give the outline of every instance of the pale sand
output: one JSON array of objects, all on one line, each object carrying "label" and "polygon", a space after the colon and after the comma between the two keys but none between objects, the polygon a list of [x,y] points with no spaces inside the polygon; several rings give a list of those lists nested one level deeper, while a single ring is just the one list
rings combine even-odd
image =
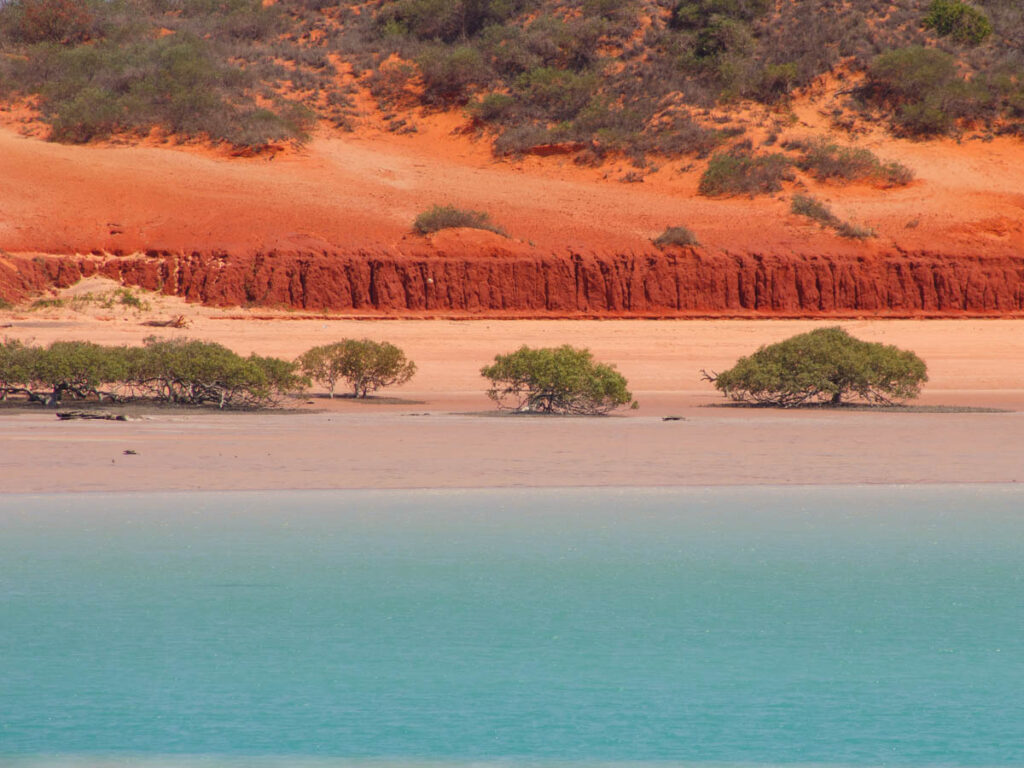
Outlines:
[{"label": "pale sand", "polygon": [[[846,321],[841,324],[859,337],[914,349],[927,361],[931,375],[920,404],[1003,407],[1011,413],[899,413],[852,411],[794,411],[706,407],[724,401],[699,375],[700,368],[723,369],[756,347],[826,323],[809,321],[493,321],[228,320],[213,310],[186,307],[195,324],[188,330],[156,333],[214,339],[240,351],[291,357],[312,345],[350,336],[387,339],[402,346],[421,369],[411,384],[386,392],[404,402],[298,401],[307,412],[278,414],[157,413],[137,422],[61,422],[43,412],[0,411],[0,490],[11,492],[223,489],[477,487],[534,486],[997,482],[1024,481],[1024,321]],[[564,343],[589,346],[598,358],[618,364],[642,406],[607,418],[554,418],[465,415],[492,410],[477,370],[496,354],[523,344],[540,345]],[[84,315],[3,314],[3,334],[44,343],[59,338],[79,338],[111,343],[132,343],[153,332],[130,313],[106,321]],[[682,415],[685,421],[663,422],[665,415]]]}]

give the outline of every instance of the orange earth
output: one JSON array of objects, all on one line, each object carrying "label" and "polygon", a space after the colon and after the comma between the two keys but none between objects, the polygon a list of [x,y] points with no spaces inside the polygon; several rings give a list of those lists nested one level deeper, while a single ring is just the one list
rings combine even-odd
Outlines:
[{"label": "orange earth", "polygon": [[[388,339],[402,347],[420,368],[412,382],[369,400],[327,399],[321,386],[288,403],[286,411],[251,414],[149,410],[130,422],[61,422],[44,409],[0,409],[0,492],[27,492],[222,489],[493,487],[528,486],[658,486],[732,484],[1024,482],[1024,319],[850,320],[841,323],[858,337],[914,349],[928,362],[930,378],[919,404],[999,410],[954,412],[756,409],[727,407],[699,370],[721,370],[757,347],[835,320],[376,320],[223,310],[185,304],[180,298],[143,295],[149,309],[98,306],[91,298],[116,285],[95,277],[60,294],[79,298],[61,308],[0,312],[0,333],[41,344],[62,338],[137,344],[146,336],[212,338],[243,354],[254,352],[292,358],[308,347],[346,337]],[[536,346],[565,343],[590,347],[598,359],[617,364],[641,407],[604,418],[499,417],[486,397],[479,367],[524,343]],[[182,315],[187,328],[155,328],[143,323]]]},{"label": "orange earth", "polygon": [[[882,189],[864,183],[839,187],[803,177],[777,197],[708,199],[696,194],[703,161],[665,161],[638,184],[621,181],[632,169],[624,159],[595,168],[578,166],[566,155],[498,161],[460,113],[419,115],[416,134],[388,134],[369,116],[354,134],[322,132],[305,147],[243,158],[211,147],[113,143],[82,147],[55,144],[19,133],[15,112],[0,130],[0,251],[0,295],[10,301],[99,272],[118,280],[212,304],[286,305],[366,314],[399,313],[565,316],[786,315],[1004,315],[1024,313],[1024,149],[1020,139],[908,141],[882,133],[834,137],[910,166],[917,179],[905,188]],[[424,239],[410,230],[414,216],[436,203],[485,210],[511,237],[473,230],[449,230]],[[839,218],[875,228],[879,236],[863,242],[844,239],[789,211],[790,194],[805,189],[829,203]],[[826,134],[823,95],[799,101],[781,138]],[[681,223],[693,229],[702,247],[659,252],[649,241],[664,229]],[[59,255],[63,267],[25,259],[16,255]]]},{"label": "orange earth", "polygon": [[[623,183],[626,161],[590,169],[559,155],[497,161],[457,114],[419,116],[415,135],[391,135],[369,120],[354,134],[321,134],[304,148],[239,159],[215,148],[159,144],[66,146],[23,135],[14,112],[0,129],[0,297],[17,305],[0,311],[0,335],[45,343],[59,338],[135,344],[148,335],[215,339],[239,351],[292,357],[310,346],[350,336],[392,340],[421,367],[417,379],[373,402],[329,401],[315,390],[291,412],[271,415],[149,413],[134,422],[60,422],[43,412],[6,409],[0,422],[0,492],[152,489],[418,487],[549,485],[665,485],[735,483],[1024,482],[1024,319],[1024,253],[1024,143],[1011,139],[911,142],[875,134],[836,137],[912,167],[917,181],[901,189],[822,185],[805,178],[776,198],[710,200],[696,195],[702,162],[667,161],[640,183]],[[722,369],[756,347],[837,319],[858,337],[913,348],[930,366],[921,404],[1002,408],[1007,412],[770,411],[712,407],[722,401],[698,371]],[[522,344],[578,344],[620,367],[641,404],[639,411],[603,419],[492,418],[479,366]],[[422,238],[410,231],[414,216],[437,203],[486,210],[511,238],[463,229]],[[864,243],[843,240],[788,212],[790,195],[803,184],[841,217],[877,228],[879,236]],[[666,227],[681,223],[696,231],[701,247],[660,252],[649,241]],[[142,286],[149,310],[103,306],[92,299],[122,284]],[[826,130],[817,102],[805,99],[785,135],[822,135]],[[744,317],[734,320],[592,320],[621,317]],[[180,330],[143,324],[181,314],[190,325]],[[40,293],[65,299],[59,309],[30,308]]]}]

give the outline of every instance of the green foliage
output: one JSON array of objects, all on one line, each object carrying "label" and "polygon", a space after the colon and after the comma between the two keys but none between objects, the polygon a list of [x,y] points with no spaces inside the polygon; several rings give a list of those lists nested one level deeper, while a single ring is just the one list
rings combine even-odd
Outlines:
[{"label": "green foliage", "polygon": [[926,25],[952,40],[986,44],[978,51],[964,51],[947,82],[922,90],[905,71],[886,80],[880,61],[865,93],[867,106],[887,109],[898,132],[914,136],[945,134],[960,125],[983,122],[1004,132],[1018,132],[1024,109],[1024,19],[1015,0],[900,2],[884,13],[867,0],[833,4],[823,14],[819,3],[761,0],[571,0],[374,0],[356,4],[325,0],[103,0],[0,0],[0,98],[33,98],[58,141],[85,142],[115,134],[146,134],[150,131],[258,147],[274,141],[303,141],[317,115],[340,128],[352,128],[354,89],[367,86],[384,109],[469,104],[470,115],[487,124],[497,155],[514,154],[543,141],[581,141],[581,163],[618,150],[640,165],[648,153],[707,156],[722,140],[711,119],[693,120],[698,110],[742,98],[777,104],[843,59],[860,69],[879,53],[929,41],[917,19],[927,5]]},{"label": "green foliage", "polygon": [[440,102],[464,101],[468,87],[479,81],[480,75],[484,68],[481,54],[476,48],[466,45],[451,47],[439,44],[426,47],[416,60],[420,70],[426,93]]},{"label": "green foliage", "polygon": [[[280,28],[282,17],[276,7],[265,8],[260,0],[196,0],[185,3],[173,14],[162,0],[18,0],[0,8],[0,36],[15,41],[14,55],[0,58],[0,82],[8,95],[37,96],[43,117],[52,127],[51,139],[64,142],[84,142],[122,132],[148,133],[154,127],[182,137],[203,137],[242,146],[259,146],[275,140],[304,140],[310,117],[269,90],[271,82],[261,83],[246,68],[247,52],[267,46]],[[75,21],[71,27],[34,25],[32,34],[25,31],[28,8],[46,8],[52,18]]]},{"label": "green foliage", "polygon": [[450,205],[441,206],[436,205],[417,216],[412,227],[417,233],[425,235],[444,229],[453,228],[470,228],[486,230],[507,237],[505,231],[490,221],[489,213],[481,211],[460,209]]},{"label": "green foliage", "polygon": [[910,183],[914,177],[913,171],[898,162],[884,163],[869,150],[863,148],[843,147],[822,138],[787,141],[783,146],[788,149],[794,149],[801,152],[796,164],[800,169],[809,173],[820,181],[838,180],[845,181],[875,181],[891,186],[901,186]]},{"label": "green foliage", "polygon": [[314,347],[304,353],[298,358],[297,363],[305,375],[326,385],[333,399],[338,381],[345,380],[351,388],[355,397],[366,397],[369,393],[386,386],[399,385],[408,382],[416,372],[416,364],[408,359],[400,348],[388,342],[375,342],[368,339],[358,340],[347,339],[336,343]]},{"label": "green foliage", "polygon": [[449,43],[475,35],[487,26],[505,21],[525,3],[515,0],[399,0],[384,4],[375,21],[379,28],[389,30],[391,34],[406,34],[421,40],[436,40]]},{"label": "green foliage", "polygon": [[80,0],[11,0],[0,8],[0,28],[4,29],[12,40],[23,43],[53,43],[67,45],[89,40],[95,29],[97,21],[93,2]]},{"label": "green foliage", "polygon": [[912,46],[882,53],[872,61],[868,70],[869,84],[877,96],[902,103],[913,100],[915,96],[930,94],[947,87],[957,78],[956,62],[953,56],[937,49],[918,46]]},{"label": "green foliage", "polygon": [[515,103],[515,99],[510,95],[502,93],[491,93],[486,95],[480,100],[467,106],[467,111],[470,116],[483,122],[499,122],[507,115]]},{"label": "green foliage", "polygon": [[664,248],[670,246],[698,246],[699,242],[693,232],[684,225],[667,227],[658,237],[653,240],[653,243],[660,248]]},{"label": "green foliage", "polygon": [[839,405],[843,400],[858,399],[872,403],[891,403],[917,397],[923,382],[927,381],[926,365],[916,354],[892,346],[857,340],[839,327],[818,329],[760,349],[751,356],[741,358],[733,368],[710,378],[718,390],[735,401],[787,407],[824,402]]},{"label": "green foliage", "polygon": [[790,62],[779,64],[769,64],[762,69],[758,79],[751,88],[752,95],[759,100],[766,103],[775,103],[788,96],[796,83],[800,81],[799,72],[795,63]]},{"label": "green foliage", "polygon": [[493,151],[495,155],[500,156],[519,155],[536,146],[552,142],[555,138],[550,130],[544,126],[534,123],[529,123],[511,128],[503,132],[494,142]]},{"label": "green foliage", "polygon": [[868,227],[864,227],[845,222],[838,218],[827,205],[811,196],[798,194],[794,196],[791,202],[791,212],[816,220],[824,226],[834,229],[840,236],[855,239],[864,239],[875,236],[875,231]]},{"label": "green foliage", "polygon": [[593,73],[582,74],[553,67],[546,66],[536,68],[520,75],[514,83],[514,91],[521,100],[541,110],[548,119],[556,122],[573,119],[590,100],[598,82],[598,76]]},{"label": "green foliage", "polygon": [[862,240],[877,236],[877,232],[874,228],[866,226],[854,224],[850,222],[840,222],[836,228],[836,232],[842,237]]},{"label": "green foliage", "polygon": [[306,382],[297,374],[297,364],[254,355],[244,358],[218,343],[184,339],[162,340],[150,336],[142,349],[130,353],[129,385],[157,400],[171,403],[196,405],[211,403],[221,408],[260,405],[274,402],[282,395],[302,388]]},{"label": "green foliage", "polygon": [[102,387],[108,386],[124,379],[126,372],[125,360],[117,349],[86,342],[57,341],[51,344],[45,351],[34,356],[31,375],[34,384],[51,391],[51,402],[60,401],[64,392],[69,392],[81,398],[97,392]]},{"label": "green foliage", "polygon": [[672,11],[669,24],[673,29],[704,29],[717,18],[728,18],[750,22],[771,8],[771,0],[679,0]]},{"label": "green foliage", "polygon": [[958,72],[956,60],[949,54],[935,49],[913,46],[883,53],[874,59],[868,69],[866,85],[863,92],[869,103],[894,108],[893,123],[898,132],[914,136],[929,136],[945,134],[952,130],[960,119],[971,120],[995,117],[1000,109],[999,93],[990,88],[986,78],[964,79]]},{"label": "green foliage", "polygon": [[62,308],[66,306],[66,300],[61,298],[42,298],[33,301],[29,308],[33,310],[40,309],[51,309]]},{"label": "green foliage", "polygon": [[717,153],[712,156],[699,184],[698,193],[705,196],[715,196],[745,194],[751,195],[768,194],[781,190],[783,181],[792,178],[791,159],[780,153],[761,155],[754,154],[748,147],[741,145],[724,152]]},{"label": "green foliage", "polygon": [[0,400],[6,400],[9,394],[21,390],[32,380],[32,368],[36,348],[30,347],[19,340],[4,338],[0,345]]},{"label": "green foliage", "polygon": [[923,21],[925,27],[934,30],[939,36],[948,36],[957,42],[970,45],[978,45],[993,33],[992,26],[987,16],[981,10],[960,0],[933,0]]},{"label": "green foliage", "polygon": [[798,194],[794,196],[791,202],[791,211],[796,214],[811,218],[825,225],[831,226],[838,225],[839,220],[827,205],[811,196]]},{"label": "green foliage", "polygon": [[612,365],[595,362],[589,350],[566,346],[535,349],[525,346],[512,353],[496,356],[494,364],[481,368],[481,375],[492,383],[487,395],[501,407],[523,412],[577,414],[604,414],[633,401],[625,379]]},{"label": "green foliage", "polygon": [[44,348],[7,340],[0,347],[0,395],[24,394],[32,401],[56,404],[66,398],[122,401],[129,398],[140,397],[168,403],[196,405],[211,403],[222,408],[271,404],[285,394],[302,388],[306,381],[297,374],[297,364],[253,355],[245,359],[219,344],[192,340],[158,340],[149,338],[143,347],[113,347],[84,342],[56,342]]},{"label": "green foliage", "polygon": [[141,311],[146,311],[150,309],[150,304],[136,295],[129,288],[118,288],[110,298],[111,305],[115,303]]}]

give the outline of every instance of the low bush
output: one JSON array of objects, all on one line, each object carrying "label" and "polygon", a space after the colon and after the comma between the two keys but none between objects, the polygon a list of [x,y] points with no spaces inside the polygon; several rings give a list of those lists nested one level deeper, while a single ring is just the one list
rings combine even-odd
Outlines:
[{"label": "low bush", "polygon": [[525,346],[512,353],[496,356],[494,364],[481,368],[481,375],[492,383],[487,395],[501,408],[524,412],[552,414],[603,414],[633,402],[626,379],[612,366],[594,361],[590,351],[565,345],[560,347],[535,349]]},{"label": "low bush", "polygon": [[596,73],[579,73],[554,67],[544,66],[525,72],[516,79],[513,86],[514,92],[518,98],[543,114],[546,119],[555,122],[570,120],[576,117],[591,100],[599,81]]},{"label": "low bush", "polygon": [[838,180],[847,181],[868,180],[891,186],[902,186],[911,182],[914,177],[913,171],[903,164],[896,162],[883,162],[869,150],[863,148],[843,147],[821,138],[791,140],[783,144],[784,148],[797,150],[800,154],[796,162],[797,167],[821,181]]},{"label": "low bush", "polygon": [[791,212],[817,221],[824,226],[834,229],[840,236],[855,239],[864,239],[875,236],[875,231],[868,227],[860,226],[845,222],[838,218],[827,205],[811,196],[797,194],[791,200]]},{"label": "low bush", "polygon": [[659,236],[652,241],[658,248],[663,248],[669,246],[696,246],[700,244],[695,235],[689,228],[680,225],[666,228]]},{"label": "low bush", "polygon": [[891,109],[893,126],[898,133],[922,137],[946,134],[958,125],[958,121],[992,121],[1004,107],[1000,89],[990,87],[987,77],[978,77],[967,80],[960,75],[955,57],[935,49],[912,46],[887,52],[876,57],[870,64],[862,94],[868,104]]},{"label": "low bush", "polygon": [[827,226],[834,226],[839,225],[840,221],[826,204],[811,196],[798,194],[794,196],[791,202],[791,212],[795,214],[804,216],[815,220]]},{"label": "low bush", "polygon": [[311,116],[274,92],[279,77],[297,80],[304,70],[298,67],[292,72],[268,63],[265,48],[280,30],[283,17],[277,7],[264,7],[261,0],[201,0],[182,4],[173,14],[163,0],[134,0],[130,3],[97,0],[14,0],[0,6],[0,39],[11,40],[7,55],[0,57],[0,84],[4,97],[36,97],[42,117],[52,127],[51,140],[82,143],[117,133],[148,133],[154,127],[181,137],[194,137],[241,146],[260,146],[272,141],[304,141]]},{"label": "low bush", "polygon": [[719,374],[704,374],[718,390],[735,401],[789,407],[817,403],[841,404],[844,400],[857,399],[872,403],[890,404],[916,397],[927,378],[926,364],[915,354],[892,346],[858,340],[839,327],[819,329],[761,348],[751,356],[740,359],[734,367]]},{"label": "low bush", "polygon": [[464,102],[467,97],[467,90],[473,83],[478,83],[485,74],[484,62],[478,50],[471,46],[463,45],[452,48],[444,45],[434,45],[425,49],[416,59],[423,81],[425,93],[431,100],[441,103]]},{"label": "low bush", "polygon": [[992,34],[992,25],[983,11],[960,0],[933,0],[923,20],[924,27],[934,30],[939,36],[947,36],[959,43],[970,45],[978,45]]},{"label": "low bush", "polygon": [[97,18],[93,8],[94,2],[80,0],[11,0],[0,8],[3,27],[14,41],[25,43],[52,43],[67,45],[87,40],[96,32]]},{"label": "low bush", "polygon": [[472,117],[483,122],[499,122],[504,119],[515,103],[515,99],[510,95],[502,93],[491,93],[486,95],[481,99],[467,106],[467,113]]},{"label": "low bush", "polygon": [[757,155],[744,145],[712,155],[698,186],[698,194],[706,196],[716,196],[746,194],[750,196],[773,193],[781,190],[783,181],[792,179],[791,159],[780,153]]},{"label": "low bush", "polygon": [[440,206],[436,205],[416,217],[413,227],[416,232],[423,235],[450,228],[470,228],[486,230],[504,236],[508,236],[503,229],[491,222],[489,214],[482,211],[460,209],[450,205]]},{"label": "low bush", "polygon": [[836,228],[836,232],[843,238],[863,240],[877,236],[877,232],[874,228],[862,225],[857,225],[850,222],[840,222]]},{"label": "low bush", "polygon": [[416,372],[416,366],[399,347],[387,342],[375,342],[368,339],[358,340],[348,339],[331,344],[314,347],[302,354],[296,362],[306,376],[327,385],[330,397],[334,399],[337,383],[343,379],[351,387],[354,397],[366,397],[369,393],[386,386],[400,385],[409,381]]},{"label": "low bush", "polygon": [[503,132],[495,141],[492,148],[493,153],[499,157],[520,155],[537,146],[551,142],[555,140],[550,131],[544,126],[533,123],[529,123],[511,128]]}]

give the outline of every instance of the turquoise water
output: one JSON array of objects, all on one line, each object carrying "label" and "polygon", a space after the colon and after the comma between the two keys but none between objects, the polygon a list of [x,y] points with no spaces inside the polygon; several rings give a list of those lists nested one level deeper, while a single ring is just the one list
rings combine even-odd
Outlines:
[{"label": "turquoise water", "polygon": [[413,492],[320,492],[0,497],[0,765],[478,765],[768,764],[1024,766],[1024,493],[1014,487]]}]

